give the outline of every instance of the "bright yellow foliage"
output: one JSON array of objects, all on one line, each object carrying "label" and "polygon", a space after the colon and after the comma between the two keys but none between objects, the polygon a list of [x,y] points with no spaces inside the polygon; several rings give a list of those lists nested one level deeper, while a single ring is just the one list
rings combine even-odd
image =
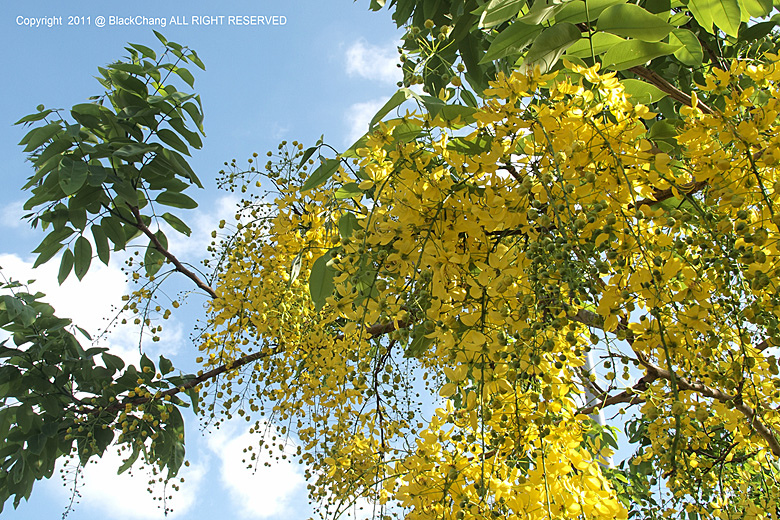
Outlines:
[{"label": "bright yellow foliage", "polygon": [[[778,278],[780,223],[780,123],[780,67],[737,62],[707,79],[700,95],[718,89],[726,108],[709,116],[695,106],[682,108],[678,140],[651,140],[654,113],[628,99],[614,74],[570,65],[565,74],[499,76],[471,123],[413,114],[380,125],[348,165],[322,186],[301,193],[299,175],[272,175],[278,187],[273,204],[247,199],[235,237],[226,242],[210,317],[210,332],[203,337],[204,371],[258,352],[251,371],[233,370],[206,390],[228,417],[240,409],[251,422],[262,412],[300,440],[301,457],[311,473],[311,492],[329,514],[343,511],[360,498],[368,499],[376,513],[410,518],[625,519],[639,483],[656,479],[656,505],[642,505],[674,519],[687,509],[707,518],[777,518],[780,387],[775,346],[780,344]],[[652,468],[623,485],[618,471],[605,462],[613,453],[593,419],[599,405],[612,415],[637,423],[646,441],[630,464]],[[309,277],[315,289],[332,278],[335,289],[319,311],[310,294]],[[597,361],[598,380],[592,383],[584,361],[589,350]]]}]

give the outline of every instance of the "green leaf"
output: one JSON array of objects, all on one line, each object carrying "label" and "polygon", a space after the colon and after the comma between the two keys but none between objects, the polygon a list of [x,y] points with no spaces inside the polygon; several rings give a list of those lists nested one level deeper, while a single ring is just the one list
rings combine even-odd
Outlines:
[{"label": "green leaf", "polygon": [[401,88],[387,101],[373,117],[369,124],[369,129],[371,129],[391,111],[399,106],[408,99],[413,98],[418,98],[417,94],[406,88]]},{"label": "green leaf", "polygon": [[126,235],[119,217],[109,216],[107,217],[102,217],[100,226],[104,230],[107,237],[111,240],[114,245],[114,251],[123,250],[126,244]]},{"label": "green leaf", "polygon": [[519,18],[518,21],[528,25],[541,25],[560,10],[561,10],[564,4],[563,3],[559,3],[555,0],[535,0],[534,2],[526,14]]},{"label": "green leaf", "polygon": [[163,148],[161,152],[163,158],[171,167],[174,172],[189,180],[200,188],[204,188],[201,182],[187,162],[181,155],[174,151],[166,148]]},{"label": "green leaf", "polygon": [[737,37],[741,20],[741,10],[738,0],[710,0],[710,7],[712,14],[712,18],[714,25],[723,31],[728,35],[733,37]]},{"label": "green leaf", "polygon": [[139,448],[134,448],[131,454],[122,464],[117,470],[117,474],[120,475],[126,471],[134,464],[138,457],[140,452]]},{"label": "green leaf", "polygon": [[[442,119],[451,123],[455,121],[459,121],[461,126],[473,123],[475,121],[473,116],[478,111],[471,107],[460,105],[451,105],[441,104],[437,106],[426,104],[426,107],[430,107],[431,115]],[[411,128],[411,124],[406,126],[407,131]]]},{"label": "green leaf", "polygon": [[74,266],[74,272],[79,280],[83,279],[84,276],[88,270],[91,263],[92,255],[92,247],[89,241],[82,235],[77,238],[74,248],[74,255],[75,259]]},{"label": "green leaf", "polygon": [[406,121],[394,127],[392,134],[395,143],[407,143],[417,138],[422,132],[422,128],[416,121]]},{"label": "green leaf", "polygon": [[[148,276],[152,276],[158,272],[165,262],[165,257],[160,250],[156,248],[151,240],[150,241],[145,252],[144,263],[145,271]],[[167,249],[168,245],[167,238],[161,230],[155,233],[155,236],[163,248]]]},{"label": "green leaf", "polygon": [[129,46],[139,51],[143,56],[152,60],[156,60],[157,57],[155,52],[150,48],[143,45],[139,44],[130,43]]},{"label": "green leaf", "polygon": [[70,249],[66,249],[63,253],[58,274],[58,282],[61,286],[72,270],[74,262],[74,255]]},{"label": "green leaf", "polygon": [[551,69],[566,50],[570,46],[580,39],[581,33],[579,29],[571,23],[565,22],[558,23],[543,31],[534,41],[525,57],[524,63],[527,67],[531,67],[538,63],[543,74]]},{"label": "green leaf", "polygon": [[138,143],[131,143],[121,147],[115,151],[111,155],[125,159],[139,159],[147,153],[153,152],[156,149],[152,146]]},{"label": "green leaf", "polygon": [[14,484],[20,484],[24,478],[25,472],[25,464],[24,459],[20,454],[17,459],[15,463],[11,469],[9,474]]},{"label": "green leaf", "polygon": [[75,160],[65,155],[60,162],[58,169],[59,184],[65,195],[71,195],[77,192],[84,184],[88,175],[88,167],[87,163],[79,159]]},{"label": "green leaf", "polygon": [[104,352],[101,355],[104,365],[109,369],[115,372],[123,369],[125,365],[124,361],[120,357]]},{"label": "green leaf", "polygon": [[488,134],[480,134],[472,138],[460,137],[451,139],[447,145],[447,149],[471,155],[476,155],[484,152],[488,150],[492,142],[492,137]]},{"label": "green leaf", "polygon": [[406,349],[404,353],[404,357],[409,358],[418,358],[426,352],[434,340],[426,337],[425,325],[421,324],[416,326],[415,326],[412,332],[412,341]]},{"label": "green leaf", "polygon": [[155,200],[159,203],[167,206],[185,209],[195,209],[198,205],[192,198],[182,193],[168,191],[164,191],[157,196]]},{"label": "green leaf", "polygon": [[604,67],[619,71],[643,64],[657,57],[671,54],[678,50],[681,46],[662,43],[648,42],[637,40],[629,40],[618,44],[608,50],[603,56],[602,63]]},{"label": "green leaf", "polygon": [[160,356],[158,365],[161,375],[165,375],[169,373],[173,370],[173,366],[172,362],[168,359],[161,355]]},{"label": "green leaf", "polygon": [[97,224],[92,224],[91,229],[97,252],[98,258],[106,265],[108,265],[110,253],[107,235],[101,226]]},{"label": "green leaf", "polygon": [[117,179],[112,185],[113,189],[120,198],[128,205],[132,207],[138,207],[138,192],[128,180],[122,179]]},{"label": "green leaf", "polygon": [[772,21],[758,23],[750,26],[742,26],[742,30],[740,31],[739,40],[745,42],[751,42],[764,37],[771,33],[773,29],[777,26],[778,22]]},{"label": "green leaf", "polygon": [[200,132],[204,135],[204,132],[202,124],[203,120],[203,116],[198,107],[194,102],[188,102],[183,105],[183,109],[188,113],[190,117],[193,121]]},{"label": "green leaf", "polygon": [[172,131],[168,129],[161,129],[157,131],[157,135],[160,139],[164,143],[178,151],[186,155],[191,155],[186,144],[181,138]]},{"label": "green leaf", "polygon": [[340,187],[335,193],[335,199],[341,199],[353,198],[360,199],[363,195],[363,191],[359,188],[357,183],[351,182],[353,183],[348,183]]},{"label": "green leaf", "polygon": [[[143,373],[147,374],[151,374],[155,372],[155,366],[151,360],[146,354],[142,354],[139,364]],[[144,369],[150,369],[147,371]]]},{"label": "green leaf", "polygon": [[48,247],[53,244],[59,244],[66,238],[73,234],[74,230],[68,226],[62,228],[54,230],[47,235],[33,252],[40,253],[44,249]]},{"label": "green leaf", "polygon": [[763,18],[771,13],[773,6],[772,0],[739,0],[739,4],[743,15],[746,13],[748,17]]},{"label": "green leaf", "polygon": [[542,30],[541,25],[528,25],[522,22],[516,21],[497,35],[488,48],[484,56],[480,59],[479,64],[489,63],[509,55],[518,53],[531,43]]},{"label": "green leaf", "polygon": [[317,146],[313,146],[308,148],[304,151],[304,152],[298,165],[297,169],[301,169],[307,162],[318,148]]},{"label": "green leaf", "polygon": [[649,104],[654,103],[669,95],[654,85],[638,79],[626,79],[621,82],[625,88],[625,92],[631,96],[630,100],[632,104]]},{"label": "green leaf", "polygon": [[518,15],[521,8],[525,6],[527,0],[491,0],[481,14],[479,22],[479,28],[490,28]]},{"label": "green leaf", "polygon": [[188,84],[191,88],[194,87],[194,76],[186,68],[178,67],[173,71],[184,81]]},{"label": "green leaf", "polygon": [[25,123],[35,122],[43,119],[53,112],[52,108],[46,110],[40,111],[36,113],[25,116],[20,119],[14,124],[17,125]]},{"label": "green leaf", "polygon": [[619,43],[626,40],[616,35],[608,33],[598,32],[592,35],[591,39],[583,38],[576,42],[566,50],[565,56],[585,59],[601,55],[614,46]]},{"label": "green leaf", "polygon": [[465,89],[460,92],[461,100],[468,106],[474,108],[478,108],[478,103],[476,98],[473,93]]},{"label": "green leaf", "polygon": [[54,139],[52,143],[45,148],[45,150],[35,157],[33,164],[38,168],[39,168],[50,159],[61,154],[72,146],[73,142],[69,139],[63,136],[61,136]]},{"label": "green leaf", "polygon": [[57,134],[63,130],[59,122],[55,122],[39,127],[35,128],[26,134],[24,138],[20,141],[19,145],[27,144],[24,150],[26,152],[31,152],[35,150]]},{"label": "green leaf", "polygon": [[704,56],[702,48],[699,40],[694,33],[686,29],[674,29],[669,36],[669,44],[682,46],[673,54],[677,59],[684,64],[690,67],[698,67],[702,64]]},{"label": "green leaf", "polygon": [[340,217],[338,224],[339,234],[342,239],[346,239],[352,236],[353,231],[360,228],[357,217],[351,212],[347,212]]},{"label": "green leaf", "polygon": [[599,17],[597,25],[599,30],[626,37],[648,42],[657,42],[666,37],[674,28],[659,16],[651,13],[635,4],[620,4],[605,9]]},{"label": "green leaf", "polygon": [[300,191],[303,192],[316,188],[328,180],[338,169],[340,162],[338,159],[327,159],[316,169],[314,170],[302,185]]},{"label": "green leaf", "polygon": [[731,36],[737,36],[737,31],[741,21],[741,13],[738,0],[688,0],[688,8],[698,23],[709,33],[714,34],[713,27],[713,23],[718,27]]},{"label": "green leaf", "polygon": [[175,230],[189,237],[191,234],[191,229],[180,219],[174,215],[167,212],[162,215],[163,219]]},{"label": "green leaf", "polygon": [[88,169],[87,182],[90,186],[97,187],[101,186],[105,181],[108,175],[111,170],[101,165],[89,164]]},{"label": "green leaf", "polygon": [[561,9],[555,14],[555,23],[567,22],[575,24],[580,23],[595,22],[599,16],[605,9],[614,5],[626,3],[627,0],[588,0],[587,4],[582,0],[572,0],[564,3]]},{"label": "green leaf", "polygon": [[332,295],[335,286],[333,279],[338,272],[327,264],[332,257],[335,249],[331,249],[327,253],[316,260],[312,267],[309,280],[309,287],[311,298],[315,305],[315,310],[318,311],[324,306],[328,297]]}]

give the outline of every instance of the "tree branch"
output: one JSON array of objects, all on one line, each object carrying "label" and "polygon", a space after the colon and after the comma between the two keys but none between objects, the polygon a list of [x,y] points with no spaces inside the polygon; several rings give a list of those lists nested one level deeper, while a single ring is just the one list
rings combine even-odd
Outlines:
[{"label": "tree branch", "polygon": [[602,395],[599,403],[581,408],[577,413],[588,415],[592,414],[597,410],[616,404],[627,403],[631,405],[646,401],[640,394],[646,389],[647,384],[658,378],[653,374],[646,374],[631,388],[612,396],[607,397],[607,394]]},{"label": "tree branch", "polygon": [[[283,352],[281,348],[264,350],[243,356],[233,362],[227,363],[195,377],[183,384],[165,391],[156,397],[130,398],[115,402],[106,407],[91,410],[91,414],[103,411],[111,412],[120,410],[128,404],[135,406],[146,403],[152,400],[167,396],[172,396],[195,387],[203,382],[217,377],[230,370],[235,370],[253,362]],[[373,338],[389,333],[397,329],[393,321],[388,323],[378,323],[365,328],[369,336]],[[402,322],[398,324],[399,328],[403,328],[409,324]]]},{"label": "tree branch", "polygon": [[[656,190],[650,198],[640,200],[635,203],[628,206],[628,209],[640,208],[642,205],[646,205],[650,206],[674,197],[673,189],[671,187],[663,190]],[[686,194],[686,195],[695,193],[707,186],[707,181],[696,181],[681,186],[677,190]]]},{"label": "tree branch", "polygon": [[171,253],[162,245],[155,235],[144,223],[138,208],[136,207],[130,207],[136,221],[134,225],[146,235],[158,251],[175,266],[176,270],[180,272],[192,280],[197,286],[208,294],[211,298],[216,299],[217,295],[214,289],[201,280],[197,275],[186,267]]},{"label": "tree branch", "polygon": [[[682,91],[673,85],[657,73],[642,66],[636,66],[629,69],[629,70],[646,81],[656,86],[660,89],[668,94],[671,98],[688,106],[692,106],[692,100],[691,96]],[[706,114],[710,115],[714,113],[709,107],[700,100],[698,100],[697,107]]]},{"label": "tree branch", "polygon": [[759,436],[764,439],[774,455],[780,458],[780,443],[775,432],[771,427],[764,424],[754,409],[735,396],[730,395],[701,383],[692,382],[683,377],[656,366],[645,360],[639,359],[650,375],[670,381],[675,381],[679,390],[686,391],[691,391],[724,403],[730,403],[747,418],[749,423]]},{"label": "tree branch", "polygon": [[125,399],[121,401],[116,401],[107,407],[94,409],[91,413],[98,413],[103,411],[112,412],[122,409],[128,404],[136,406],[149,402],[153,400],[175,395],[181,392],[191,389],[208,380],[216,377],[228,371],[240,368],[248,364],[261,359],[281,352],[281,348],[261,351],[246,355],[236,360],[201,374],[191,379],[185,383],[174,388],[169,389],[157,396]]}]

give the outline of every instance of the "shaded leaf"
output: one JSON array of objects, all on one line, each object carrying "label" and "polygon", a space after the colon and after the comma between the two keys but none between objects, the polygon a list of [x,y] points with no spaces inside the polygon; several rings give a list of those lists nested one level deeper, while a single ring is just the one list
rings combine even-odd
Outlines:
[{"label": "shaded leaf", "polygon": [[408,99],[413,98],[418,98],[417,94],[406,88],[401,88],[386,102],[372,118],[369,124],[369,129],[371,129],[391,111],[399,106]]},{"label": "shaded leaf", "polygon": [[521,8],[525,6],[527,0],[490,0],[480,16],[479,23],[479,28],[490,28],[518,15]]},{"label": "shaded leaf", "polygon": [[155,200],[159,203],[167,206],[185,209],[195,209],[198,205],[192,198],[182,193],[170,191],[165,191],[157,195]]},{"label": "shaded leaf", "polygon": [[671,54],[678,50],[680,46],[663,43],[653,42],[648,42],[637,40],[629,40],[617,44],[608,50],[604,55],[602,63],[605,68],[609,68],[613,70],[624,70],[635,66],[642,65],[651,60],[657,57]]},{"label": "shaded leaf", "polygon": [[682,63],[691,67],[698,67],[702,64],[704,57],[701,44],[694,33],[686,29],[674,29],[669,36],[669,44],[682,46],[673,55]]},{"label": "shaded leaf", "polygon": [[656,42],[666,37],[674,28],[659,16],[651,13],[636,4],[622,4],[612,6],[604,10],[598,19],[598,30],[647,42]]},{"label": "shaded leaf", "polygon": [[309,286],[310,294],[315,306],[315,310],[318,311],[324,306],[328,297],[332,295],[334,288],[334,278],[337,273],[337,271],[327,264],[331,258],[335,250],[332,249],[315,261],[312,267],[309,280]]},{"label": "shaded leaf", "polygon": [[88,167],[87,163],[79,159],[75,160],[70,157],[66,156],[61,159],[57,172],[59,180],[59,184],[65,195],[71,195],[77,192],[84,184],[87,179],[88,173]]},{"label": "shaded leaf", "polygon": [[31,152],[42,145],[62,130],[61,126],[59,122],[55,122],[39,127],[35,128],[26,134],[24,138],[20,141],[19,145],[27,144],[24,150],[26,152]]},{"label": "shaded leaf", "polygon": [[58,282],[61,286],[66,279],[70,273],[72,269],[74,262],[74,255],[70,249],[66,249],[63,253],[58,274]]},{"label": "shaded leaf", "polygon": [[526,56],[524,62],[527,67],[531,67],[537,64],[540,66],[542,73],[549,71],[555,64],[566,49],[580,39],[581,35],[580,30],[571,23],[564,22],[558,23],[545,30],[535,39]]},{"label": "shaded leaf", "polygon": [[360,199],[363,195],[363,191],[359,188],[357,183],[351,182],[353,183],[348,183],[340,187],[335,193],[335,198],[337,199],[356,198]]},{"label": "shaded leaf", "polygon": [[175,230],[189,237],[191,234],[191,229],[180,219],[174,215],[167,212],[162,215],[163,219]]},{"label": "shaded leaf", "polygon": [[74,272],[79,280],[82,279],[88,270],[91,263],[92,255],[92,247],[89,241],[83,236],[79,236],[75,242],[74,251]]},{"label": "shaded leaf", "polygon": [[541,33],[542,27],[538,25],[529,25],[519,21],[516,21],[496,36],[488,48],[483,57],[479,60],[479,64],[489,63],[511,54],[519,53],[534,40],[537,35]]},{"label": "shaded leaf", "polygon": [[301,187],[300,191],[303,192],[308,191],[319,186],[328,180],[338,169],[340,162],[338,159],[328,159],[323,161],[321,165],[311,173]]},{"label": "shaded leaf", "polygon": [[626,79],[621,82],[625,88],[625,92],[631,96],[630,103],[637,104],[649,104],[654,103],[669,95],[654,85],[638,79]]},{"label": "shaded leaf", "polygon": [[176,150],[186,155],[190,155],[189,149],[182,139],[172,131],[164,128],[157,131],[157,135],[160,139],[162,141]]},{"label": "shaded leaf", "polygon": [[583,38],[576,42],[566,50],[565,56],[581,58],[585,59],[601,55],[614,46],[619,43],[626,40],[616,35],[608,33],[598,32],[592,35],[591,39]]}]

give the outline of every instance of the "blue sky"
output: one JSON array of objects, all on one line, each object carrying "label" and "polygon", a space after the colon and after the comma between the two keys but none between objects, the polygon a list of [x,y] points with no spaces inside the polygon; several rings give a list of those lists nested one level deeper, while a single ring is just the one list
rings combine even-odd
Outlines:
[{"label": "blue sky", "polygon": [[[184,219],[194,228],[194,238],[171,240],[174,253],[195,264],[205,256],[210,233],[221,218],[230,218],[236,198],[217,190],[214,180],[224,162],[235,158],[242,164],[254,151],[262,155],[284,139],[312,144],[322,133],[335,148],[344,149],[366,130],[368,121],[393,92],[400,77],[395,49],[399,35],[387,11],[370,13],[367,0],[224,2],[182,1],[138,1],[128,4],[101,1],[34,1],[5,3],[0,8],[0,43],[5,51],[0,58],[4,79],[4,94],[0,100],[0,158],[5,188],[0,194],[0,263],[4,275],[23,280],[37,279],[33,287],[46,293],[60,315],[70,317],[93,333],[105,328],[128,285],[117,261],[105,268],[96,264],[80,284],[71,278],[61,288],[56,285],[57,261],[33,271],[31,251],[44,236],[20,220],[25,194],[19,190],[32,172],[18,143],[26,131],[11,124],[43,103],[48,107],[67,108],[101,92],[95,69],[124,55],[126,42],[138,43],[160,49],[151,29],[161,31],[167,38],[195,49],[206,65],[205,73],[191,67],[204,107],[206,136],[203,150],[194,152],[190,163],[207,187],[194,195],[201,205]],[[311,513],[301,466],[274,462],[254,473],[243,469],[242,449],[258,441],[233,423],[205,437],[190,416],[187,446],[191,466],[183,474],[186,480],[180,493],[174,493],[172,518],[211,519],[217,517],[258,519],[307,518]],[[157,501],[146,491],[148,479],[143,471],[116,477],[119,458],[111,453],[106,459],[87,468],[81,478],[79,503],[69,517],[74,520],[99,518],[140,519],[163,517]],[[203,298],[192,297],[165,329],[160,345],[147,351],[152,354],[165,353],[184,369],[194,369],[195,347],[189,336],[195,319],[203,317]],[[29,502],[14,511],[9,503],[2,516],[13,520],[59,518],[71,498],[61,479],[38,483]],[[119,327],[102,342],[132,361],[139,356],[136,330]],[[139,17],[187,20],[187,26],[96,26],[97,17]],[[285,16],[284,26],[229,26],[227,16]],[[24,18],[61,17],[63,26],[29,27]],[[193,26],[192,16],[224,16],[222,25]]]}]

